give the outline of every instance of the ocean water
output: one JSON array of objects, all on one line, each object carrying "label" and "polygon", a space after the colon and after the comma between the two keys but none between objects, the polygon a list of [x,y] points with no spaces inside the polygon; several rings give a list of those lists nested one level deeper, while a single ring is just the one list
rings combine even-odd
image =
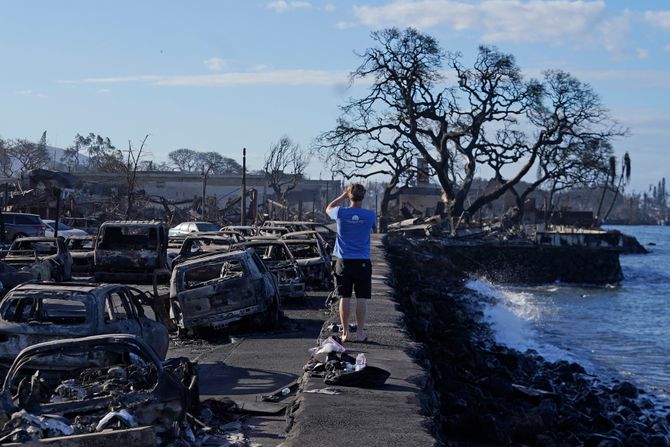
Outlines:
[{"label": "ocean water", "polygon": [[632,255],[620,256],[625,279],[620,284],[596,287],[559,284],[530,287],[513,287],[492,285],[484,280],[470,280],[468,287],[480,293],[497,298],[497,304],[488,306],[485,313],[487,319],[492,325],[498,341],[519,350],[534,349],[549,360],[565,359],[578,362],[594,375],[628,380],[652,392],[666,402],[670,399],[670,227],[643,226],[612,227],[634,236],[652,253],[645,255]]}]

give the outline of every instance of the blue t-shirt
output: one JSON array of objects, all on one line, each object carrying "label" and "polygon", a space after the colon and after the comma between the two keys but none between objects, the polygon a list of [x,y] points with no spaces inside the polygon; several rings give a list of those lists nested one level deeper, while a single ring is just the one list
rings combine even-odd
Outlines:
[{"label": "blue t-shirt", "polygon": [[364,208],[342,207],[335,207],[331,209],[329,217],[337,222],[337,236],[333,256],[344,259],[370,259],[370,238],[371,230],[376,227],[376,219],[375,212]]}]

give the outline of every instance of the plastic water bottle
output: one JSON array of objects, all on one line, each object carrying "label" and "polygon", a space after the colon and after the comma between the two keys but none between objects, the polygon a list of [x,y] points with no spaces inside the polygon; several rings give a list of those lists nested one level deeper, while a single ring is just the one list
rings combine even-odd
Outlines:
[{"label": "plastic water bottle", "polygon": [[356,358],[355,369],[355,371],[359,371],[366,367],[366,358],[364,354],[363,353],[359,353]]}]

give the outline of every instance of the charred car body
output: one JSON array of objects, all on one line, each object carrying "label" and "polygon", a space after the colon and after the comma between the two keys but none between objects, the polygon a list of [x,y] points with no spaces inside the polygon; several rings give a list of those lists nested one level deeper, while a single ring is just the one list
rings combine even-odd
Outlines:
[{"label": "charred car body", "polygon": [[294,257],[304,276],[307,286],[320,290],[325,290],[330,289],[332,285],[331,270],[331,257],[320,242],[316,239],[286,239],[284,241]]},{"label": "charred car body", "polygon": [[[1,442],[23,442],[31,439],[62,435],[89,433],[122,423],[122,426],[152,426],[157,433],[172,430],[175,422],[184,419],[186,412],[199,404],[198,379],[195,367],[185,358],[171,359],[165,363],[141,338],[131,335],[115,334],[46,342],[31,346],[19,353],[6,375],[0,397],[3,420],[12,419],[4,426]],[[71,358],[83,359],[76,369],[71,366]],[[38,424],[46,419],[43,415],[52,415],[51,424]],[[26,411],[31,418],[22,418]]]},{"label": "charred car body", "polygon": [[225,253],[219,253],[186,261],[174,267],[172,274],[170,288],[170,315],[181,333],[188,333],[201,328],[221,328],[243,319],[249,319],[256,325],[274,325],[278,321],[280,313],[280,299],[273,274],[265,266],[253,249],[243,251],[233,251]]},{"label": "charred car body", "polygon": [[113,222],[105,222],[100,226],[94,251],[95,280],[102,282],[143,282],[154,281],[157,275],[167,273],[167,247],[168,241],[166,228],[161,222],[153,221],[117,221]]},{"label": "charred car body", "polygon": [[95,236],[89,235],[87,236],[70,236],[65,239],[65,244],[72,258],[72,273],[75,275],[92,275],[94,272],[94,256]]},{"label": "charred car body", "polygon": [[188,236],[183,242],[177,255],[172,261],[172,268],[177,265],[189,259],[199,256],[205,256],[217,252],[228,251],[232,245],[236,244],[238,241],[227,236],[211,235],[195,235],[193,236]]},{"label": "charred car body", "polygon": [[72,267],[73,260],[62,238],[44,237],[15,238],[8,251],[3,253],[3,261],[15,268],[30,271],[34,279],[42,280],[66,281],[71,279]]},{"label": "charred car body", "polygon": [[121,285],[101,285],[78,283],[32,283],[20,285],[13,289],[5,296],[0,305],[0,364],[8,365],[23,348],[45,341],[102,334],[132,334],[140,337],[155,350],[158,356],[164,358],[167,352],[169,340],[168,332],[164,325],[146,316],[141,303],[150,301],[142,291]]},{"label": "charred car body", "polygon": [[252,248],[263,261],[266,266],[275,276],[281,298],[302,298],[305,294],[305,281],[302,273],[290,251],[284,242],[280,240],[268,240],[258,239],[248,241],[231,247],[231,249],[241,249]]}]

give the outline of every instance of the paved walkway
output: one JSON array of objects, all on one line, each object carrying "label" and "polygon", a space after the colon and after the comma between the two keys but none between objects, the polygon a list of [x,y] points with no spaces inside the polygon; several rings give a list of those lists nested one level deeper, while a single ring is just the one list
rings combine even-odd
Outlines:
[{"label": "paved walkway", "polygon": [[[435,438],[428,431],[426,418],[421,415],[420,393],[427,374],[408,354],[413,345],[405,331],[402,314],[396,308],[391,289],[385,282],[391,271],[385,260],[380,236],[374,234],[372,244],[373,272],[373,297],[369,305],[367,330],[369,341],[365,343],[346,343],[347,351],[354,356],[359,352],[365,353],[368,364],[386,369],[392,374],[382,389],[375,390],[349,387],[338,387],[344,394],[335,395],[300,393],[297,401],[298,407],[294,414],[294,425],[282,446],[356,447],[401,445],[405,447],[416,446],[423,447],[437,445]],[[324,388],[323,379],[304,376],[303,391]],[[325,326],[336,319],[334,314],[324,325],[323,336],[329,335]]]}]

